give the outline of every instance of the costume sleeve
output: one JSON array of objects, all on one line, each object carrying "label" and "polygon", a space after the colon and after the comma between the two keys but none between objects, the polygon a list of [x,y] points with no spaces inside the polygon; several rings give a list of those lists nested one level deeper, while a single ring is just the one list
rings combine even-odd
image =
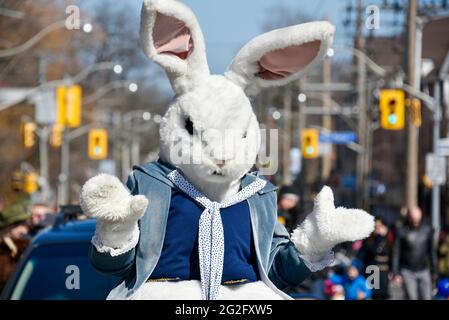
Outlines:
[{"label": "costume sleeve", "polygon": [[323,257],[310,257],[301,255],[291,240],[289,235],[284,226],[277,222],[274,233],[271,250],[270,259],[269,271],[268,275],[271,281],[281,290],[290,287],[295,287],[301,283],[313,272],[319,271],[327,266],[333,261],[333,257],[332,253],[328,253]]},{"label": "costume sleeve", "polygon": [[[140,232],[137,222],[132,222],[133,226],[130,227],[131,232],[126,231],[123,235],[118,231],[113,234],[117,239],[117,241],[108,241],[115,244],[113,247],[103,244],[102,232],[106,234],[111,232],[107,224],[100,225],[98,221],[96,233],[92,239],[92,244],[90,252],[90,259],[92,264],[99,272],[119,276],[126,274],[130,269],[134,263],[135,257],[135,248],[139,240]],[[126,184],[132,195],[134,195],[138,193],[137,183],[133,173],[131,173]],[[114,230],[114,225],[110,227]]]},{"label": "costume sleeve", "polygon": [[94,268],[99,272],[120,277],[126,275],[131,269],[134,264],[135,256],[135,248],[120,255],[114,256],[107,252],[99,252],[92,244],[90,252],[90,260]]}]

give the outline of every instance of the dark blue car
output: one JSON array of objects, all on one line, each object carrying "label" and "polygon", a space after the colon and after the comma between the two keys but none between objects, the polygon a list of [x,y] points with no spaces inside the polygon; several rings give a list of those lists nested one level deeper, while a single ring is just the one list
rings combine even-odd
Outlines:
[{"label": "dark blue car", "polygon": [[64,206],[58,215],[55,224],[50,228],[45,229],[36,236],[23,255],[16,271],[9,280],[2,294],[1,299],[24,300],[104,300],[110,291],[118,282],[117,278],[103,275],[94,270],[89,261],[89,254],[90,242],[95,230],[95,220],[78,220],[82,215],[80,206]]}]

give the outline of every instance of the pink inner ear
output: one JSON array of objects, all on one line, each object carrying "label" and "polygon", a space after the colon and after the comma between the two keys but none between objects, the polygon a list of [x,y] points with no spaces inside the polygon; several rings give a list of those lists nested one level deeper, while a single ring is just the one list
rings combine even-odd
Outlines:
[{"label": "pink inner ear", "polygon": [[192,36],[190,31],[182,21],[170,16],[164,15],[158,12],[157,15],[153,31],[154,45],[158,54],[165,54],[174,55],[184,60],[188,58],[193,51],[194,46]]},{"label": "pink inner ear", "polygon": [[260,59],[259,63],[260,71],[255,75],[265,80],[279,80],[287,77],[299,71],[309,64],[317,55],[320,49],[321,44],[320,40],[310,42],[300,45],[288,47],[286,48],[273,51],[266,54]]}]

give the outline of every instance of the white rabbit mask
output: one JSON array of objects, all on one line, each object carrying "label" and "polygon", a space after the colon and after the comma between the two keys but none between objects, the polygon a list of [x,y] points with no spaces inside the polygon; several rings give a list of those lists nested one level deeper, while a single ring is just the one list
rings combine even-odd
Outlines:
[{"label": "white rabbit mask", "polygon": [[147,55],[166,70],[176,95],[176,99],[169,108],[161,124],[160,132],[161,140],[161,158],[169,162],[181,170],[188,180],[212,200],[220,201],[238,191],[241,179],[255,164],[261,141],[258,122],[252,108],[249,98],[257,94],[260,89],[275,86],[282,86],[300,78],[309,68],[325,55],[332,42],[335,27],[327,22],[313,22],[272,31],[255,38],[241,49],[224,76],[210,74],[206,58],[204,38],[196,18],[190,9],[183,4],[174,0],[145,0],[142,8],[141,37],[143,48]]}]

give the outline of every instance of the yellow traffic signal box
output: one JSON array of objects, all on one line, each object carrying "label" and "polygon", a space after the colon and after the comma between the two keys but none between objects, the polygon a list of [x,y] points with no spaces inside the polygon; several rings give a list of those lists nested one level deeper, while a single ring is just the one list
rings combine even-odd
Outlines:
[{"label": "yellow traffic signal box", "polygon": [[59,124],[55,124],[52,128],[50,139],[50,143],[53,147],[58,148],[63,144],[64,134],[64,126]]},{"label": "yellow traffic signal box", "polygon": [[304,129],[301,134],[301,144],[302,154],[303,158],[307,159],[311,159],[316,158],[319,156],[319,133],[318,129]]},{"label": "yellow traffic signal box", "polygon": [[380,91],[380,99],[379,103],[380,113],[381,127],[386,130],[400,130],[404,128],[405,124],[405,95],[404,91],[400,90],[392,89],[385,89]]},{"label": "yellow traffic signal box", "polygon": [[36,143],[36,133],[37,127],[35,123],[31,122],[27,122],[22,125],[22,128],[23,144],[25,148],[32,148]]},{"label": "yellow traffic signal box", "polygon": [[56,92],[57,100],[57,124],[58,124],[72,128],[78,128],[81,124],[82,100],[82,90],[81,86],[77,85],[70,86],[64,86],[58,87]]},{"label": "yellow traffic signal box", "polygon": [[66,125],[66,103],[67,105],[66,98],[66,91],[67,91],[65,86],[61,86],[56,89],[57,110],[56,123],[57,124],[64,126]]},{"label": "yellow traffic signal box", "polygon": [[38,181],[39,176],[35,173],[28,173],[25,175],[24,184],[24,191],[29,194],[32,194],[39,190],[39,186]]},{"label": "yellow traffic signal box", "polygon": [[93,160],[102,160],[108,157],[108,134],[107,130],[103,129],[93,129],[89,131],[88,140],[88,156]]}]

